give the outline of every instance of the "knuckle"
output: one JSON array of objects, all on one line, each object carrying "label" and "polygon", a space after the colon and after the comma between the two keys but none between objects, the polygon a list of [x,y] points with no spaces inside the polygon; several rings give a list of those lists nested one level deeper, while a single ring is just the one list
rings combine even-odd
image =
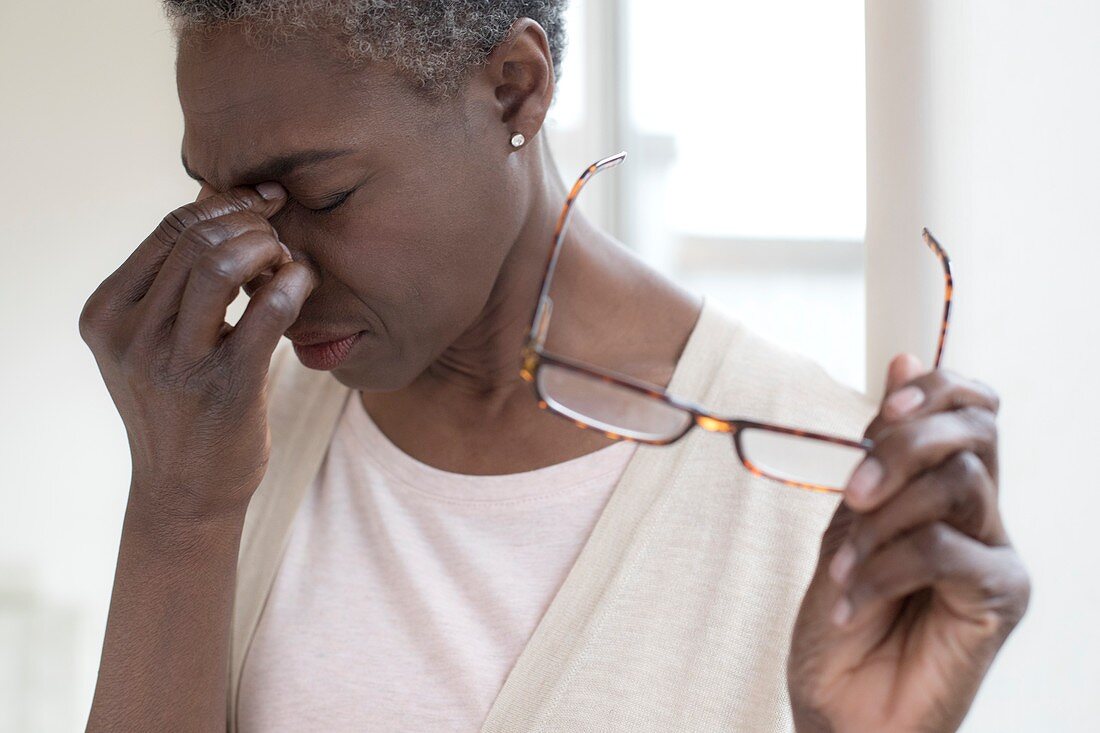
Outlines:
[{"label": "knuckle", "polygon": [[999,411],[1001,401],[999,393],[985,382],[978,380],[972,380],[973,389],[981,395],[984,401],[988,403],[990,411],[995,414]]},{"label": "knuckle", "polygon": [[939,368],[928,373],[923,377],[927,380],[925,387],[927,391],[934,392],[945,393],[943,392],[953,393],[957,386],[958,382],[958,375],[952,370],[944,368]]},{"label": "knuckle", "polygon": [[167,214],[162,220],[156,229],[156,233],[159,239],[169,245],[173,243],[190,227],[202,220],[202,209],[196,201],[184,205]]},{"label": "knuckle", "polygon": [[1011,601],[1010,605],[1014,612],[1011,617],[1011,625],[1015,626],[1024,615],[1030,603],[1032,588],[1031,578],[1022,564],[1018,560],[1013,565],[1013,571],[1010,578],[1008,595]]},{"label": "knuckle", "polygon": [[942,388],[952,389],[958,385],[960,380],[960,376],[954,369],[942,368],[934,370],[929,374],[929,378],[938,386]]},{"label": "knuckle", "polygon": [[925,527],[914,534],[911,540],[920,557],[927,562],[931,562],[942,554],[947,542],[947,529],[942,523],[936,522]]},{"label": "knuckle", "polygon": [[987,408],[971,405],[958,410],[957,415],[982,443],[991,445],[997,443],[998,433],[998,428],[995,414]]},{"label": "knuckle", "polygon": [[88,298],[83,306],[78,318],[78,328],[81,336],[87,343],[89,336],[96,335],[101,327],[103,318],[103,309],[100,303],[100,293],[98,289]]},{"label": "knuckle", "polygon": [[250,209],[245,209],[233,215],[240,220],[244,228],[263,231],[272,230],[269,220],[254,210]]},{"label": "knuckle", "polygon": [[242,277],[239,264],[232,258],[224,255],[221,249],[207,249],[198,259],[193,269],[206,279],[220,285],[236,285]]},{"label": "knuckle", "polygon": [[296,312],[298,306],[292,295],[280,287],[277,283],[273,282],[256,293],[253,300],[258,300],[261,312],[280,320],[292,317]]},{"label": "knuckle", "polygon": [[100,340],[100,332],[96,323],[82,314],[78,321],[78,333],[82,341],[89,346],[97,345]]},{"label": "knuckle", "polygon": [[254,197],[249,193],[249,189],[239,187],[235,187],[229,189],[223,193],[221,199],[231,209],[243,212],[250,210],[254,201]]},{"label": "knuckle", "polygon": [[954,455],[952,460],[959,484],[968,490],[964,493],[969,497],[973,497],[978,489],[984,484],[986,473],[984,464],[978,456],[972,451],[962,451]]},{"label": "knuckle", "polygon": [[1012,594],[1011,587],[1011,580],[993,572],[981,572],[975,580],[973,589],[984,603],[1002,601],[1005,605],[1009,605]]},{"label": "knuckle", "polygon": [[83,315],[78,320],[78,332],[81,339],[87,346],[97,346],[101,343],[102,333],[98,322]]},{"label": "knuckle", "polygon": [[82,340],[89,346],[97,346],[107,341],[110,333],[117,318],[122,315],[121,309],[113,305],[108,290],[109,281],[105,281],[86,300],[77,319],[78,332]]},{"label": "knuckle", "polygon": [[192,226],[184,233],[183,237],[194,243],[210,250],[229,237],[229,231],[225,224],[217,219],[207,219]]},{"label": "knuckle", "polygon": [[941,493],[945,498],[945,515],[950,518],[951,523],[968,533],[981,531],[985,522],[984,499],[985,472],[984,465],[972,451],[960,451],[951,457],[940,472],[936,474]]},{"label": "knuckle", "polygon": [[1031,581],[1021,562],[1010,548],[1004,548],[1006,552],[1004,558],[1005,562],[996,563],[994,568],[980,574],[976,584],[975,591],[984,604],[991,610],[993,623],[1003,638],[1008,635],[1018,624],[1025,614],[1030,603],[1031,593]]}]

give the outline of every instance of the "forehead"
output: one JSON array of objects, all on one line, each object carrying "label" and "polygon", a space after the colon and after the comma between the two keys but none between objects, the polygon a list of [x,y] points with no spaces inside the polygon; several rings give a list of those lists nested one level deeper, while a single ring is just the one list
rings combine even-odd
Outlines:
[{"label": "forehead", "polygon": [[381,64],[365,64],[356,71],[342,69],[315,44],[297,40],[269,50],[259,50],[250,45],[239,30],[225,29],[199,42],[181,43],[177,59],[177,87],[184,120],[183,155],[191,169],[219,188],[250,182],[239,177],[262,161],[296,151],[329,148],[363,148],[369,142],[400,134],[412,96],[392,70]]}]

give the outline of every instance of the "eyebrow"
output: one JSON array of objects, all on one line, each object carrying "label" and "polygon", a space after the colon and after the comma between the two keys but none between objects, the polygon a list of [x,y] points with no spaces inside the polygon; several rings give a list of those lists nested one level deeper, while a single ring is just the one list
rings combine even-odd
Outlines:
[{"label": "eyebrow", "polygon": [[[270,159],[256,166],[239,177],[242,182],[262,182],[278,178],[287,175],[295,169],[351,154],[354,150],[348,149],[316,149],[295,152]],[[185,155],[181,152],[181,161],[184,169],[188,176],[201,183],[204,179],[192,170],[188,164]]]}]

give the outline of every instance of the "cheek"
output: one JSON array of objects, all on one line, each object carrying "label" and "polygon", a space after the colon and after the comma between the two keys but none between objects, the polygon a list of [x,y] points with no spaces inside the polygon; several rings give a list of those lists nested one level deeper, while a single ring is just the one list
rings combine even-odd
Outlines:
[{"label": "cheek", "polygon": [[367,298],[427,315],[430,311],[435,319],[450,320],[447,315],[469,319],[471,307],[480,307],[487,298],[501,266],[519,231],[519,222],[511,220],[511,209],[502,217],[500,207],[489,206],[486,199],[458,189],[445,195],[392,197],[361,206],[340,219],[339,226],[329,227],[319,251],[335,274]]},{"label": "cheek", "polygon": [[484,181],[488,173],[481,171],[469,185],[441,187],[440,180],[465,180],[472,172],[437,174],[432,178],[396,181],[394,175],[375,182],[376,186],[330,215],[316,218],[299,212],[278,227],[288,246],[301,248],[322,271],[325,300],[348,302],[347,309],[368,308],[383,326],[392,347],[406,360],[417,361],[454,341],[476,319],[488,299],[503,262],[521,230],[523,207],[513,191],[492,190]]}]

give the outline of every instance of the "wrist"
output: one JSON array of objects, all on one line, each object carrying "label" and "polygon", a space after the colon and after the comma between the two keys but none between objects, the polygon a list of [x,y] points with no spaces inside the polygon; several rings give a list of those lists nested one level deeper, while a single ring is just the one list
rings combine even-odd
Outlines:
[{"label": "wrist", "polygon": [[246,505],[233,505],[217,511],[200,512],[151,500],[149,492],[136,490],[132,487],[127,503],[123,529],[153,552],[174,556],[200,554],[205,555],[223,546],[237,548],[243,528]]}]

